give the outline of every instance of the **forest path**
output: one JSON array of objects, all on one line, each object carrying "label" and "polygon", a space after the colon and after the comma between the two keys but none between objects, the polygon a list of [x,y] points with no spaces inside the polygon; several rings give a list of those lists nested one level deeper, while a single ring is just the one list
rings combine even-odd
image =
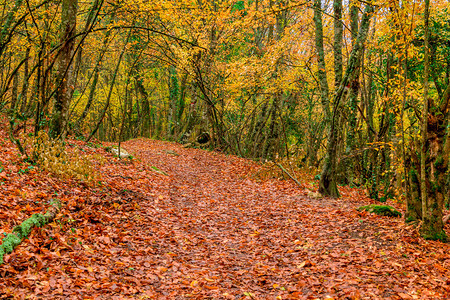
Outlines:
[{"label": "forest path", "polygon": [[[250,175],[259,169],[258,164],[241,158],[195,149],[185,149],[179,144],[138,138],[122,145],[137,158],[120,160],[100,148],[78,141],[71,141],[69,150],[79,149],[98,160],[96,167],[102,177],[101,184],[88,185],[78,181],[56,178],[41,171],[13,177],[14,165],[8,166],[11,170],[5,178],[3,207],[8,208],[4,224],[16,224],[32,212],[42,211],[42,204],[55,196],[63,202],[63,210],[53,223],[32,232],[13,253],[5,256],[5,264],[0,266],[0,298],[11,299],[37,298],[42,299],[445,299],[449,294],[450,247],[445,244],[421,240],[413,226],[407,227],[401,219],[381,217],[354,209],[371,202],[358,189],[341,188],[343,197],[339,199],[315,199],[307,196],[308,192],[291,181],[275,180],[257,181]],[[10,145],[11,162],[17,156]],[[298,178],[303,185],[311,178]],[[36,197],[23,197],[25,191]],[[22,194],[13,193],[21,187]]]},{"label": "forest path", "polygon": [[[228,296],[233,299],[242,297],[273,298],[331,297],[336,298],[351,297],[386,298],[412,294],[419,290],[433,289],[430,283],[418,288],[421,280],[405,273],[405,268],[410,260],[403,244],[402,221],[359,213],[354,208],[364,204],[357,196],[340,199],[313,199],[306,196],[306,192],[292,182],[274,180],[260,183],[250,179],[249,172],[257,167],[255,163],[235,157],[201,150],[183,148],[178,144],[146,140],[134,140],[123,145],[145,162],[167,173],[166,184],[166,193],[157,206],[161,211],[159,222],[170,234],[157,242],[165,249],[160,249],[159,255],[171,254],[165,277],[155,291],[165,294],[181,296],[180,291],[185,291],[183,296],[224,298]],[[180,275],[180,267],[185,270]]]}]

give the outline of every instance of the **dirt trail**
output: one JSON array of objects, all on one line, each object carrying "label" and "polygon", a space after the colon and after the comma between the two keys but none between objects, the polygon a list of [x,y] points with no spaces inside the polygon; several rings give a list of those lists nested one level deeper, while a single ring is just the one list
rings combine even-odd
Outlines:
[{"label": "dirt trail", "polygon": [[[421,265],[405,267],[411,259],[402,243],[402,232],[397,231],[403,222],[355,212],[354,207],[364,204],[350,199],[333,200],[313,199],[303,196],[307,193],[289,182],[274,181],[261,184],[247,178],[247,174],[254,165],[244,160],[204,151],[182,148],[176,144],[152,142],[148,150],[143,150],[140,140],[125,145],[147,162],[168,173],[168,195],[159,208],[171,212],[166,224],[173,235],[167,240],[159,241],[167,247],[166,252],[175,253],[170,262],[187,268],[182,276],[168,273],[166,280],[182,284],[174,291],[177,296],[184,287],[186,295],[222,297],[228,294],[231,298],[247,296],[261,298],[289,297],[293,298],[330,296],[340,298],[346,297],[385,298],[411,294],[433,286],[408,273]],[[175,151],[181,156],[168,155],[153,148]],[[156,289],[170,294],[170,290]],[[392,230],[392,224],[399,227]]]},{"label": "dirt trail", "polygon": [[[99,169],[103,174],[104,186],[95,188],[75,188],[58,191],[67,197],[66,211],[58,223],[35,232],[27,242],[6,258],[7,263],[0,267],[0,294],[20,299],[27,295],[49,299],[314,299],[426,299],[444,299],[449,291],[448,280],[450,263],[449,246],[420,240],[412,228],[406,227],[401,219],[392,219],[358,212],[353,208],[368,203],[353,191],[347,191],[346,197],[337,200],[307,198],[307,192],[289,181],[276,180],[257,182],[246,175],[257,168],[256,164],[236,157],[195,149],[185,149],[174,143],[138,139],[124,143],[124,147],[137,157],[133,162],[119,161],[112,157]],[[168,174],[156,172],[155,168]]]}]

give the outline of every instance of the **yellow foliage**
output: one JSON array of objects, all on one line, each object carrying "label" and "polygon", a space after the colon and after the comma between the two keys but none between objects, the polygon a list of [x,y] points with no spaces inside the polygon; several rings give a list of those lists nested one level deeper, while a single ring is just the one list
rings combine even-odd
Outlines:
[{"label": "yellow foliage", "polygon": [[72,178],[88,182],[94,182],[99,179],[99,175],[93,167],[88,156],[82,154],[78,151],[72,152],[68,152],[64,145],[64,143],[58,140],[51,140],[44,131],[40,131],[36,137],[27,137],[24,144],[25,148],[31,155],[36,162],[45,170],[53,174],[57,177],[66,178]]}]

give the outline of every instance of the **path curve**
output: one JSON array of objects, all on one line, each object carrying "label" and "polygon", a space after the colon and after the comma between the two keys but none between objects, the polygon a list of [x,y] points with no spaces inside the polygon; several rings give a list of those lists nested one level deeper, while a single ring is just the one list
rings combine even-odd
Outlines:
[{"label": "path curve", "polygon": [[179,144],[143,139],[124,142],[124,147],[137,158],[130,160],[119,160],[102,149],[94,149],[88,145],[77,144],[85,151],[97,157],[107,156],[95,164],[102,177],[101,185],[88,186],[79,182],[47,178],[53,182],[52,190],[63,203],[63,210],[55,222],[33,232],[14,252],[5,257],[5,264],[0,266],[0,298],[11,299],[310,299],[445,299],[450,293],[450,247],[443,243],[422,241],[413,226],[406,226],[403,220],[377,216],[354,210],[358,206],[370,203],[356,190],[342,188],[344,197],[338,200],[308,198],[307,192],[290,181],[271,180],[257,183],[250,175],[259,165],[240,158],[202,150],[184,148]]},{"label": "path curve", "polygon": [[[173,254],[168,261],[169,267],[159,285],[155,285],[155,292],[170,295],[170,286],[179,285],[174,295],[178,297],[205,297],[238,299],[247,296],[263,299],[287,298],[298,299],[330,296],[335,298],[360,297],[371,299],[396,297],[417,292],[417,285],[428,285],[414,281],[413,277],[397,275],[411,271],[403,268],[400,262],[408,259],[402,255],[401,233],[392,230],[392,219],[358,213],[354,208],[365,203],[350,199],[312,199],[305,196],[306,191],[287,181],[273,181],[258,183],[247,176],[256,165],[240,158],[196,149],[185,149],[174,143],[136,140],[127,143],[126,147],[147,163],[167,173],[167,195],[157,206],[171,214],[164,222],[170,235],[157,241],[164,246],[159,255]],[[396,276],[392,281],[386,281],[385,276]],[[186,293],[180,296],[179,291],[184,289]],[[146,143],[148,147],[142,147],[142,143]],[[174,156],[171,151],[180,155]]]}]

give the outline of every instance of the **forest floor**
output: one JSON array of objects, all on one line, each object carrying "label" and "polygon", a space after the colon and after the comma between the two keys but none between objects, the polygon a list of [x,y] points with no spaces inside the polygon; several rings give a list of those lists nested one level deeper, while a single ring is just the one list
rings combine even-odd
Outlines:
[{"label": "forest floor", "polygon": [[[422,240],[413,226],[406,226],[402,218],[390,218],[359,212],[355,208],[372,202],[364,196],[362,190],[340,187],[343,197],[339,199],[317,199],[308,197],[308,191],[290,181],[274,179],[259,181],[250,176],[260,168],[259,164],[237,157],[196,149],[186,149],[175,143],[141,139],[129,141],[122,145],[136,157],[130,160],[120,160],[92,144],[71,140],[67,147],[81,149],[85,155],[96,159],[95,169],[101,174],[101,183],[87,184],[70,178],[62,179],[23,163],[15,148],[3,132],[0,159],[0,233],[9,233],[13,227],[36,212],[44,212],[50,199],[59,198],[64,206],[53,222],[32,232],[13,253],[5,256],[5,263],[0,266],[0,298],[7,299],[350,299],[448,299],[450,292],[450,245]],[[313,182],[312,177],[300,178],[306,186]]]}]

